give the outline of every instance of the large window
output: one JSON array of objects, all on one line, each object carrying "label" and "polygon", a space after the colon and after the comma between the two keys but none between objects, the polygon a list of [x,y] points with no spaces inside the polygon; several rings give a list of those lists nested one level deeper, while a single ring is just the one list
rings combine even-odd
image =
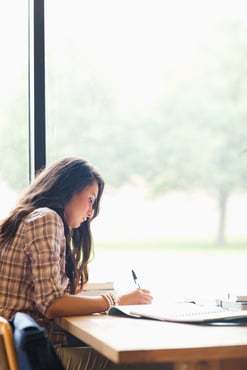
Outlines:
[{"label": "large window", "polygon": [[[46,130],[47,163],[67,155],[78,155],[86,158],[95,165],[105,178],[106,188],[99,217],[93,224],[96,258],[92,265],[93,274],[101,276],[107,271],[113,277],[130,284],[130,268],[136,269],[144,285],[172,294],[219,294],[231,289],[244,288],[245,260],[247,256],[247,133],[246,129],[247,111],[246,104],[247,8],[245,0],[172,1],[144,0],[106,1],[54,0],[45,2]],[[28,177],[27,32],[27,10],[22,2],[5,3],[5,12],[0,23],[3,49],[2,55],[0,128],[2,161],[0,174],[1,184],[16,193],[26,185]]]},{"label": "large window", "polygon": [[1,0],[0,30],[1,50],[0,89],[0,154],[1,158],[0,171],[0,217],[4,216],[10,208],[14,204],[17,194],[27,186],[29,180],[28,161],[29,146],[28,145],[28,5],[26,1],[21,2],[17,0],[10,2]]},{"label": "large window", "polygon": [[[102,272],[102,264],[113,271],[112,263],[116,266],[115,275],[127,280],[126,270],[135,265],[147,283],[153,285],[160,281],[165,292],[183,291],[187,294],[215,289],[215,294],[223,289],[240,287],[242,279],[240,269],[246,256],[247,238],[247,171],[247,108],[246,104],[247,10],[245,1],[129,1],[75,1],[69,2],[60,0],[46,3],[46,61],[47,111],[47,149],[48,161],[67,155],[76,154],[85,157],[95,164],[105,177],[107,185],[100,216],[94,225],[98,264],[96,270]],[[108,254],[99,247],[113,247]]]}]

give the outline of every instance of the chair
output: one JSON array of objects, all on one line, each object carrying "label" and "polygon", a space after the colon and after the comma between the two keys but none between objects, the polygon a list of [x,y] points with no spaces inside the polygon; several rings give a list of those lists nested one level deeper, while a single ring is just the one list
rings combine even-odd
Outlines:
[{"label": "chair", "polygon": [[21,312],[17,312],[9,321],[0,316],[0,370],[52,370],[65,370],[51,343],[46,334],[45,329],[41,327],[35,322],[31,316]]},{"label": "chair", "polygon": [[12,327],[13,335],[19,366],[19,370],[65,370],[48,337],[44,328],[38,325],[38,323],[28,314],[21,312],[17,312],[11,317],[10,324]]},{"label": "chair", "polygon": [[0,316],[0,370],[19,370],[16,349],[13,337],[12,329],[11,326],[7,320]]}]

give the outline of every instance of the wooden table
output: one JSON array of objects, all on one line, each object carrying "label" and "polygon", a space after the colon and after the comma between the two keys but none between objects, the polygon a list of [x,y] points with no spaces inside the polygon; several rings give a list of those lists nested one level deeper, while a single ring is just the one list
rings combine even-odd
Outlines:
[{"label": "wooden table", "polygon": [[247,370],[247,327],[243,326],[208,326],[162,322],[152,320],[136,319],[95,314],[96,315],[69,317],[57,319],[56,323],[64,329],[89,345],[109,359],[116,363],[153,363],[166,362],[174,370]]}]

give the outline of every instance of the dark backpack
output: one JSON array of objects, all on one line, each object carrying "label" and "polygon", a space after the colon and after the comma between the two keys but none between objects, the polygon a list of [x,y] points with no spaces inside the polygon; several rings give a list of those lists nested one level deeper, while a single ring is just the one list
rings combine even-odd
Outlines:
[{"label": "dark backpack", "polygon": [[52,345],[46,333],[45,329],[39,326],[32,317],[24,313],[19,312],[14,315],[10,321],[13,331],[15,345],[16,347],[19,365],[20,370],[65,370]]}]

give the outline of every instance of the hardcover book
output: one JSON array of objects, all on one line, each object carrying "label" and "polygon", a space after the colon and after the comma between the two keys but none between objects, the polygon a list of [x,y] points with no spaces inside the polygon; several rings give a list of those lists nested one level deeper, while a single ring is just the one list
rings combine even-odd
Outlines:
[{"label": "hardcover book", "polygon": [[97,282],[91,281],[93,282],[88,282],[84,287],[82,291],[82,292],[79,293],[79,295],[89,296],[93,296],[100,295],[103,293],[112,292],[110,293],[117,294],[117,292],[115,288],[114,283],[113,281],[109,281]]}]

